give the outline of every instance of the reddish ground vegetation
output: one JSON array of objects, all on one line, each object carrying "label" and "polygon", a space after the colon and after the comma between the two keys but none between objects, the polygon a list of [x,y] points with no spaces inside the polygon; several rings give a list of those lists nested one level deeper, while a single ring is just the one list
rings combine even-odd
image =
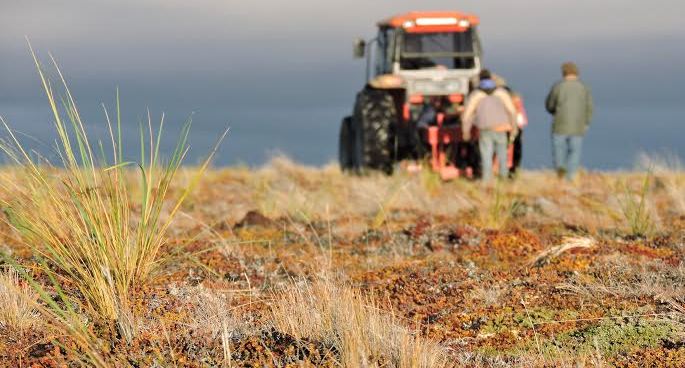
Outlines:
[{"label": "reddish ground vegetation", "polygon": [[[88,316],[90,327],[103,349],[102,355],[121,366],[318,366],[339,366],[341,352],[327,342],[295,337],[273,327],[271,308],[278,291],[298,283],[325,279],[355,289],[373,299],[373,307],[393,317],[409,330],[440,344],[454,366],[573,366],[613,365],[623,367],[685,365],[685,350],[682,339],[685,305],[685,226],[685,217],[671,208],[668,194],[655,187],[648,200],[659,220],[656,232],[646,236],[633,236],[613,203],[601,209],[583,197],[612,193],[611,176],[591,177],[596,186],[586,189],[569,186],[560,189],[550,174],[524,174],[521,180],[498,189],[485,189],[467,182],[437,184],[430,195],[420,191],[424,177],[347,178],[329,169],[319,171],[277,163],[259,172],[229,170],[212,173],[185,208],[188,218],[177,222],[163,251],[165,260],[152,283],[136,288],[132,312],[138,329],[131,343],[123,340],[114,322]],[[38,328],[18,337],[9,326],[0,326],[0,366],[62,367],[71,354],[52,340],[69,345],[69,336],[52,336]],[[564,243],[569,236],[592,240],[592,246],[573,248],[537,262],[539,254]],[[15,234],[3,228],[2,242],[23,265],[33,262],[25,249],[13,249]],[[498,209],[503,215],[495,227],[487,214],[502,200],[508,205]],[[616,177],[639,186],[641,176]],[[78,299],[76,291],[65,283],[64,292]],[[32,274],[41,284],[51,285],[43,275]],[[442,195],[451,207],[436,205]],[[352,191],[366,189],[367,198]],[[666,178],[680,184],[680,175]]]}]

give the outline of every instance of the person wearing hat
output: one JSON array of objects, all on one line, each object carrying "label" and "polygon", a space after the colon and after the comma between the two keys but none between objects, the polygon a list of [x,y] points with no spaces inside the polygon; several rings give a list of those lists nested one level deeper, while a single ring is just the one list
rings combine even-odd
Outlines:
[{"label": "person wearing hat", "polygon": [[462,118],[462,136],[465,141],[470,141],[472,125],[479,129],[478,145],[480,153],[482,178],[484,182],[489,182],[493,176],[493,152],[497,157],[499,168],[499,177],[503,179],[508,177],[509,172],[508,163],[507,147],[509,142],[509,136],[515,137],[517,132],[516,115],[517,115],[515,106],[508,91],[503,88],[499,87],[489,71],[485,69],[480,73],[479,87],[469,95]]},{"label": "person wearing hat", "polygon": [[555,84],[551,89],[546,99],[546,110],[553,115],[552,133],[553,155],[554,164],[559,178],[565,178],[570,181],[575,180],[581,159],[582,140],[590,124],[593,113],[593,100],[589,87],[579,80],[579,74],[578,67],[573,62],[565,62],[561,68],[563,79]]}]

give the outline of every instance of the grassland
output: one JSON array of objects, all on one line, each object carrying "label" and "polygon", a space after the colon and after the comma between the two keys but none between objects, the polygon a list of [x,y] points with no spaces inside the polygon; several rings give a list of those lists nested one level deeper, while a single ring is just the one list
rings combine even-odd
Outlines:
[{"label": "grassland", "polygon": [[[0,280],[0,366],[53,367],[75,364],[124,367],[301,366],[390,367],[619,366],[685,366],[685,175],[677,167],[646,163],[642,172],[584,173],[578,184],[561,183],[550,171],[524,171],[517,180],[489,187],[463,180],[444,183],[430,173],[356,177],[342,174],[336,167],[308,168],[278,157],[262,168],[209,169],[161,234],[158,254],[150,262],[149,276],[137,279],[126,291],[126,307],[105,315],[67,270],[39,256],[5,210],[0,227],[0,246],[7,256]],[[182,166],[170,183],[158,217],[164,222],[198,171]],[[143,191],[135,170],[123,169],[122,178],[131,194]],[[5,168],[0,174],[20,187],[26,178],[17,168]],[[127,203],[133,228],[142,215],[142,202]],[[57,182],[68,180],[68,172],[56,170],[49,175]],[[6,186],[0,192],[5,204],[17,193]],[[106,289],[104,294],[118,296],[122,289]],[[14,269],[26,272],[21,278]]]},{"label": "grassland", "polygon": [[131,160],[123,142],[119,103],[105,113],[110,143],[92,142],[57,64],[49,75],[33,55],[53,116],[59,162],[51,164],[24,146],[0,115],[5,132],[0,142],[6,165],[0,168],[0,366],[13,367],[399,367],[470,367],[685,366],[685,175],[677,163],[665,164],[646,159],[635,172],[584,173],[577,184],[567,183],[544,171],[523,172],[517,179],[488,186],[465,180],[443,182],[433,173],[352,176],[341,173],[334,164],[319,169],[301,166],[280,157],[261,168],[209,169],[213,150],[199,168],[183,166],[190,123],[184,124],[175,149],[167,159],[159,152],[164,120],[141,127],[138,158]]}]

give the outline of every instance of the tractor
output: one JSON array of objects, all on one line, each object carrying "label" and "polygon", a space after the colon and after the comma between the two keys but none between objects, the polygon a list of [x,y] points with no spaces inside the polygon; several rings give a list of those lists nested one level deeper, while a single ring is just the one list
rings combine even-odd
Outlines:
[{"label": "tractor", "polygon": [[[444,180],[462,176],[479,177],[480,158],[476,144],[462,140],[460,118],[466,98],[475,85],[482,66],[482,49],[477,29],[480,18],[470,14],[449,12],[412,12],[392,17],[378,22],[378,35],[371,40],[355,39],[353,50],[355,58],[366,58],[366,86],[357,94],[352,115],[342,119],[339,140],[339,161],[342,171],[361,173],[374,169],[391,175],[397,163],[406,160],[417,163],[429,162],[427,166],[440,174]],[[415,171],[421,168],[421,164],[411,164]],[[470,135],[477,140],[477,130]],[[515,154],[510,146],[510,157]]]}]

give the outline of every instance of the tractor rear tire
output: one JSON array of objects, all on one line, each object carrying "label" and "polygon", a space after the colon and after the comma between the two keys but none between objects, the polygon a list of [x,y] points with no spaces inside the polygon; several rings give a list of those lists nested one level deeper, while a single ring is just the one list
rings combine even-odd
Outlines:
[{"label": "tractor rear tire", "polygon": [[359,166],[363,169],[379,170],[389,175],[393,172],[393,158],[394,128],[398,118],[394,100],[388,91],[366,88],[357,95],[353,119],[357,155],[360,159]]},{"label": "tractor rear tire", "polygon": [[358,166],[355,149],[355,138],[352,123],[352,117],[349,116],[342,119],[339,137],[339,155],[338,153],[339,164],[342,171],[349,171],[356,170]]}]

